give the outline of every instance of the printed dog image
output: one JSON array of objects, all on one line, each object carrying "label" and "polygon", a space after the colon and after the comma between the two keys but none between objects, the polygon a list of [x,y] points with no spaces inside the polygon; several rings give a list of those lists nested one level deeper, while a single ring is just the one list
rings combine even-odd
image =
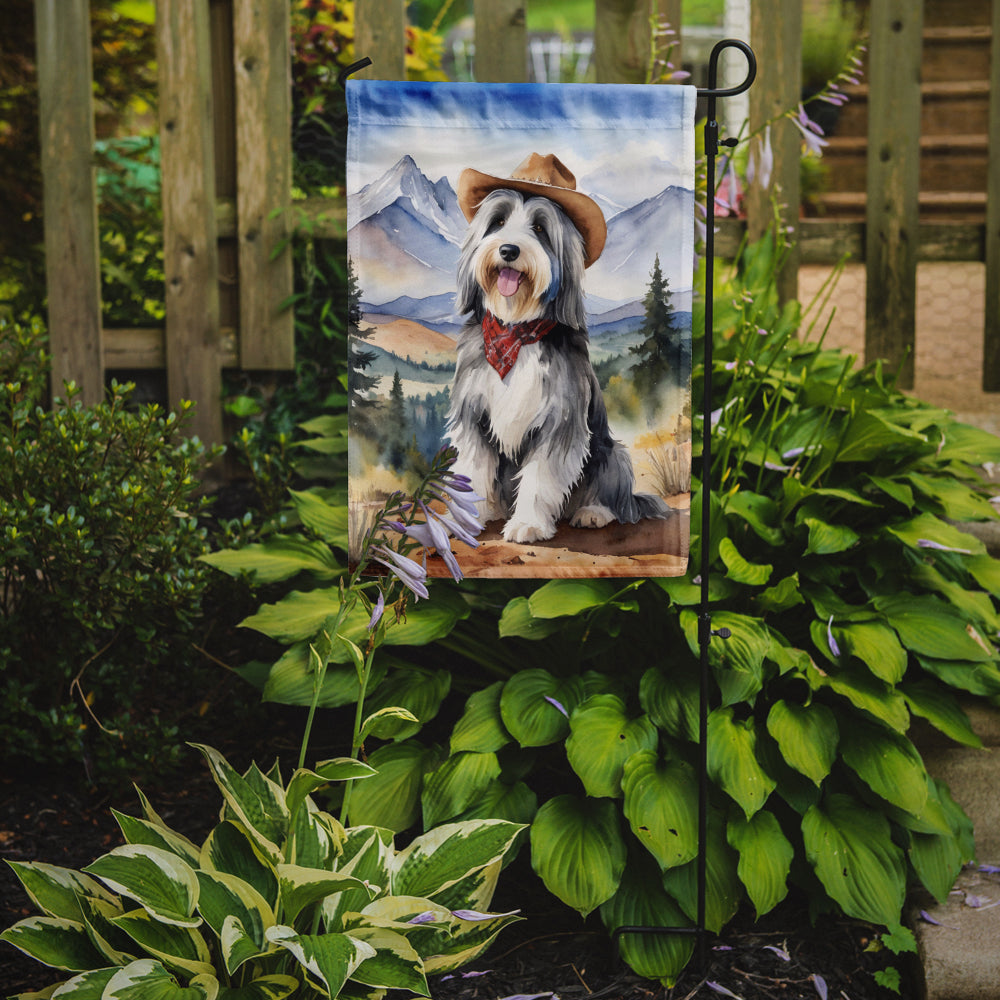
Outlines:
[{"label": "printed dog image", "polygon": [[503,536],[508,542],[529,543],[552,538],[561,520],[575,527],[601,528],[614,522],[633,524],[643,518],[666,518],[675,513],[657,496],[635,492],[635,478],[627,449],[612,437],[602,392],[590,360],[584,305],[583,275],[603,251],[608,227],[598,204],[577,189],[574,175],[556,156],[532,153],[507,179],[466,168],[458,179],[458,204],[470,225],[459,256],[456,312],[471,316],[459,337],[447,428],[458,453],[457,470],[469,476],[474,490],[483,497],[481,514],[484,520],[504,519]]}]

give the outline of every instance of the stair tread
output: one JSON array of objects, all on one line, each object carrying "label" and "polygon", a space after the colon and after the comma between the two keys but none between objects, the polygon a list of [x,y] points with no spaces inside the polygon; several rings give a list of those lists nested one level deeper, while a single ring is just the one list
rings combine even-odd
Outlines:
[{"label": "stair tread", "polygon": [[[986,206],[986,193],[978,191],[921,191],[918,196],[920,205],[940,207],[953,206]],[[867,201],[867,194],[861,190],[856,192],[826,192],[817,196],[817,200],[826,203],[847,206],[864,205]]]},{"label": "stair tread", "polygon": [[954,42],[990,40],[992,36],[991,25],[974,25],[970,26],[942,26],[924,27],[923,38],[925,42],[930,41]]},{"label": "stair tread", "polygon": [[[920,147],[922,152],[988,152],[988,137],[984,134],[972,133],[974,134],[926,135],[920,137]],[[866,152],[869,144],[868,136],[844,136],[832,135],[827,140],[828,144],[824,154],[847,155]]]},{"label": "stair tread", "polygon": [[[985,79],[966,81],[934,81],[921,83],[921,93],[924,98],[971,97],[989,96],[990,90],[990,81]],[[861,83],[843,89],[850,99],[856,101],[867,101],[869,97],[870,87],[868,83]]]}]

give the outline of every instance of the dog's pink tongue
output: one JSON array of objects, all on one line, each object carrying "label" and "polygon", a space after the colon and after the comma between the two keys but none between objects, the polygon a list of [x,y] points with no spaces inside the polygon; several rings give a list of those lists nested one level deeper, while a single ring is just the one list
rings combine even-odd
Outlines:
[{"label": "dog's pink tongue", "polygon": [[511,268],[503,268],[498,275],[497,287],[499,291],[503,296],[508,297],[513,296],[517,291],[521,278],[521,272]]}]

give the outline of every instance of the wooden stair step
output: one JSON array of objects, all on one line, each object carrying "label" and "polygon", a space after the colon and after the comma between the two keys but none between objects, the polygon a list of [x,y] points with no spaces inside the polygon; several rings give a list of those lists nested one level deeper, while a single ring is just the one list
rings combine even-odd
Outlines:
[{"label": "wooden stair step", "polygon": [[921,78],[926,83],[965,80],[988,80],[990,75],[990,56],[992,31],[989,25],[971,26],[942,26],[926,28],[923,34],[923,53],[921,63]]},{"label": "wooden stair step", "polygon": [[[921,216],[964,218],[981,221],[986,209],[986,192],[944,192],[922,191],[918,197],[919,208]],[[828,192],[817,196],[815,200],[820,204],[828,215],[849,218],[865,218],[868,196],[862,191],[850,192]]]}]

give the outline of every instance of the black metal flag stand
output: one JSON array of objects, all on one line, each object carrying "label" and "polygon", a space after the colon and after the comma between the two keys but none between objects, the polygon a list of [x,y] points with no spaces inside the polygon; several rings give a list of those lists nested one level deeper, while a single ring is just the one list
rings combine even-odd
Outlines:
[{"label": "black metal flag stand", "polygon": [[[710,55],[708,71],[708,87],[697,91],[698,95],[707,99],[707,119],[704,128],[704,142],[707,167],[706,220],[705,252],[706,256],[702,478],[702,504],[700,582],[700,600],[698,636],[700,653],[698,850],[697,865],[697,919],[694,927],[622,926],[613,931],[613,940],[617,943],[623,934],[694,934],[697,938],[698,963],[703,971],[706,966],[707,816],[708,812],[707,732],[710,673],[709,666],[709,648],[712,637],[729,638],[729,629],[712,630],[709,607],[710,537],[711,510],[709,500],[709,487],[711,468],[711,430],[714,258],[716,159],[722,146],[733,147],[739,141],[735,138],[719,139],[719,125],[716,119],[716,102],[718,98],[735,96],[747,91],[754,81],[757,68],[755,55],[747,43],[734,39],[723,39],[715,45]],[[718,64],[722,52],[729,47],[744,52],[748,65],[747,75],[740,85],[729,88],[717,88]],[[371,59],[365,57],[341,70],[338,80],[342,88],[350,75],[371,64]]]}]

